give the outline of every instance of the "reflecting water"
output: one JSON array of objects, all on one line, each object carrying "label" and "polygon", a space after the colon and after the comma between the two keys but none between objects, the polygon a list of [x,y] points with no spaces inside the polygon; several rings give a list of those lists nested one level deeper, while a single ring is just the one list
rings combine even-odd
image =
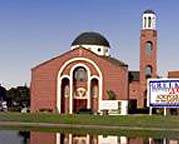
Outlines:
[{"label": "reflecting water", "polygon": [[10,143],[17,144],[179,144],[179,137],[178,139],[174,138],[175,139],[169,138],[162,138],[142,137],[130,137],[124,136],[106,135],[92,135],[86,134],[80,135],[68,133],[61,134],[63,133],[43,132],[39,132],[31,131],[33,132],[25,131],[19,131],[5,130],[1,130],[0,133],[0,144],[12,144]]}]

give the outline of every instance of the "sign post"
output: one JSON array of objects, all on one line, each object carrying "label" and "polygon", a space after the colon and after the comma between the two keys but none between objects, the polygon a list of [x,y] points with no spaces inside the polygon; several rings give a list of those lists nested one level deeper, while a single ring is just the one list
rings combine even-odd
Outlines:
[{"label": "sign post", "polygon": [[167,109],[168,108],[164,107],[164,116],[168,115],[167,114]]},{"label": "sign post", "polygon": [[150,111],[149,110],[149,115],[152,115],[152,108],[164,108],[164,116],[168,115],[167,114],[167,108],[179,108],[179,79],[148,79],[147,92],[147,106],[149,107]]},{"label": "sign post", "polygon": [[149,114],[151,117],[152,113],[152,107],[149,107]]}]

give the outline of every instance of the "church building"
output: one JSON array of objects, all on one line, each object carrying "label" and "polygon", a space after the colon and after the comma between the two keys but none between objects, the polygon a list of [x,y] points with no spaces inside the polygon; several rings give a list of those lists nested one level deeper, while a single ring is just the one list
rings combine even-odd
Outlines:
[{"label": "church building", "polygon": [[104,36],[96,32],[86,32],[82,33],[72,42],[70,50],[59,56],[53,58],[32,68],[31,89],[31,112],[37,112],[46,111],[57,112],[61,114],[71,114],[79,112],[82,109],[89,109],[95,112],[100,112],[105,101],[120,101],[120,114],[126,115],[128,112],[128,107],[129,103],[134,108],[143,108],[146,104],[146,84],[147,78],[153,77],[157,77],[157,42],[156,19],[156,14],[151,10],[146,10],[143,15],[143,25],[140,38],[140,71],[128,71],[128,65],[120,60],[111,56],[110,51],[110,44]]}]

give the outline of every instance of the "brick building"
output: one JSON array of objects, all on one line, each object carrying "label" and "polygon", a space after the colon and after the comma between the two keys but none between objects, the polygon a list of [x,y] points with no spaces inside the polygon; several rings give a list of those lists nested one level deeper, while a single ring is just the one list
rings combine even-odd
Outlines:
[{"label": "brick building", "polygon": [[168,78],[179,78],[179,70],[174,70],[176,71],[168,71]]},{"label": "brick building", "polygon": [[31,92],[31,112],[36,112],[45,110],[62,113],[75,113],[82,109],[90,109],[96,112],[100,111],[102,106],[100,105],[106,100],[116,100],[120,101],[121,107],[121,114],[127,114],[128,103],[130,102],[133,108],[141,108],[145,107],[146,99],[146,80],[150,77],[157,77],[157,41],[156,20],[156,16],[154,12],[150,10],[146,10],[143,15],[143,25],[140,38],[140,71],[128,71],[128,65],[110,55],[110,44],[104,36],[95,32],[85,32],[79,35],[71,44],[71,50],[63,54],[38,65],[32,69]]},{"label": "brick building", "polygon": [[157,78],[157,39],[156,20],[156,15],[154,11],[150,10],[146,10],[143,15],[143,23],[140,38],[140,61],[139,63],[140,67],[139,71],[130,71],[129,74],[129,99],[131,103],[132,108],[134,109],[138,108],[142,108],[146,107],[147,99],[147,79],[150,78]]}]

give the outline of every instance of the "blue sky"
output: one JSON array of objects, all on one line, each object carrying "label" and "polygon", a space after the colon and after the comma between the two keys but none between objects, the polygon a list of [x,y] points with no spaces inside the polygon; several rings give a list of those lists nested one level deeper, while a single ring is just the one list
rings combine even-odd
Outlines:
[{"label": "blue sky", "polygon": [[139,70],[139,55],[140,31],[142,27],[142,14],[147,9],[153,9],[157,14],[158,47],[158,74],[162,76],[166,76],[168,70],[179,70],[179,64],[177,63],[179,34],[179,7],[178,9],[179,1],[177,0],[127,0],[0,0],[0,60],[1,58],[0,67],[0,83],[7,88],[23,85],[27,83],[29,86],[31,77],[31,68],[38,64],[63,53],[69,50],[72,42],[80,33],[87,31],[97,31],[104,35],[110,43],[111,47],[111,54],[115,57],[123,61],[129,65],[129,70]]}]

